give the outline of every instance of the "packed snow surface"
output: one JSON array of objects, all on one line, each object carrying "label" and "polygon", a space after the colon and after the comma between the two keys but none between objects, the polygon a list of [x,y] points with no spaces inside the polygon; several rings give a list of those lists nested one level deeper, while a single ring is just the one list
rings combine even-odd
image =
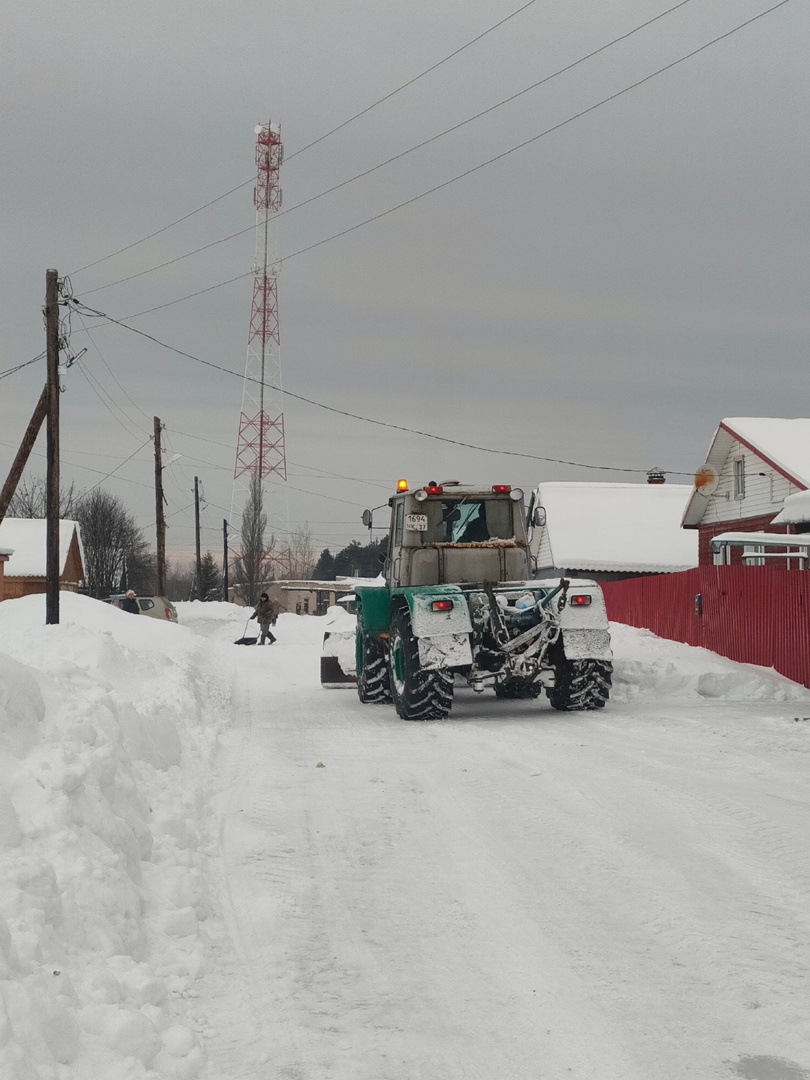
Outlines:
[{"label": "packed snow surface", "polygon": [[807,768],[810,749],[810,691],[772,673],[614,624],[615,677],[613,698],[602,713],[557,714],[544,702],[505,702],[458,687],[450,720],[429,724],[403,724],[390,706],[362,706],[352,690],[324,690],[317,684],[324,619],[281,615],[274,647],[237,647],[248,613],[231,604],[179,604],[179,625],[134,616],[81,596],[62,594],[62,624],[45,627],[43,596],[0,603],[0,1077],[4,1080],[543,1080],[799,1080],[810,1075],[807,986],[810,937]]}]

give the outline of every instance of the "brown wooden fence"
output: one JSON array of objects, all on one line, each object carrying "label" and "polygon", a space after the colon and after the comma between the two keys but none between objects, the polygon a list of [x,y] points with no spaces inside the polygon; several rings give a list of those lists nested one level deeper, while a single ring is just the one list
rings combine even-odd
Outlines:
[{"label": "brown wooden fence", "polygon": [[602,583],[609,619],[649,630],[662,637],[709,649],[733,660],[772,667],[785,676],[810,687],[810,572],[799,571],[787,572],[777,567],[703,566],[680,573]]}]

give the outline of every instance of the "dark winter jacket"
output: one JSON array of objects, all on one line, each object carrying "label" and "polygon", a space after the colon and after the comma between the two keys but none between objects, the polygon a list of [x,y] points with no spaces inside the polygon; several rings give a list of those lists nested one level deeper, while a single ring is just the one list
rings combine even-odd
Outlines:
[{"label": "dark winter jacket", "polygon": [[125,596],[119,600],[119,608],[124,611],[135,614],[139,614],[140,610],[139,606],[135,598],[130,598]]},{"label": "dark winter jacket", "polygon": [[260,600],[252,617],[256,619],[260,625],[267,625],[272,621],[274,609],[272,602],[269,600]]}]

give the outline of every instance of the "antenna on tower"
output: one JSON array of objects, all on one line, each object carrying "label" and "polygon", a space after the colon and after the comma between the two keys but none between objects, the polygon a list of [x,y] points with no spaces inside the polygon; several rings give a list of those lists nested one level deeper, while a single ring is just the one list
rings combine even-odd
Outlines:
[{"label": "antenna on tower", "polygon": [[257,178],[254,193],[256,220],[253,294],[234,475],[231,518],[243,508],[252,479],[256,478],[269,497],[265,510],[270,532],[276,537],[277,545],[267,558],[274,576],[285,576],[289,568],[287,491],[275,485],[267,492],[264,485],[271,480],[287,482],[277,285],[280,268],[278,249],[277,216],[283,199],[279,180],[283,154],[280,124],[269,122],[255,126]]}]

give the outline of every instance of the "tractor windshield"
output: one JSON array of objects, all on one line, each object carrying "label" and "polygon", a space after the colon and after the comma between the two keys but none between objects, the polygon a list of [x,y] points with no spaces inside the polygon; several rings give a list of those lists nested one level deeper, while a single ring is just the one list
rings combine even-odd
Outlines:
[{"label": "tractor windshield", "polygon": [[428,519],[428,529],[423,535],[424,543],[473,543],[497,539],[506,540],[513,538],[512,500],[503,499],[463,498],[450,500],[430,500],[424,504]]}]

